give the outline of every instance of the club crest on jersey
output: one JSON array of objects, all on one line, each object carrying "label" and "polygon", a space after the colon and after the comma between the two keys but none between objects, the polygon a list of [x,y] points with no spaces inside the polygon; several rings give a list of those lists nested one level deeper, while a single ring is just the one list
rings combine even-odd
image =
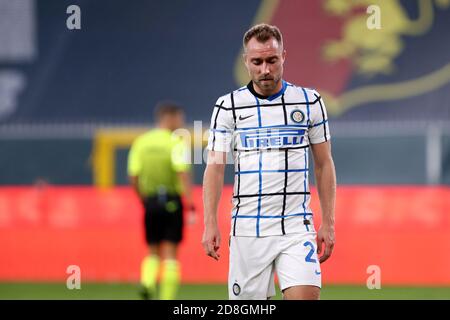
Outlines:
[{"label": "club crest on jersey", "polygon": [[233,289],[233,293],[236,297],[237,296],[240,294],[241,290],[240,286],[236,283],[234,283],[232,289]]},{"label": "club crest on jersey", "polygon": [[305,118],[304,113],[300,110],[296,109],[291,112],[290,116],[293,122],[298,123],[299,123],[303,122]]}]

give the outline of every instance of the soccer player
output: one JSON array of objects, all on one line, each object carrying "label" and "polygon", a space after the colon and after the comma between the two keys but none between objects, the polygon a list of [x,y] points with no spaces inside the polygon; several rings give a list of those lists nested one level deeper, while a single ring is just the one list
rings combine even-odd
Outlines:
[{"label": "soccer player", "polygon": [[145,209],[145,228],[146,238],[149,248],[149,255],[144,258],[141,267],[141,281],[142,289],[141,293],[144,299],[155,298],[157,281],[161,263],[162,271],[160,287],[160,299],[165,300],[175,299],[180,277],[180,270],[176,255],[178,245],[182,239],[183,223],[183,206],[181,195],[184,191],[186,204],[189,210],[189,220],[195,216],[191,187],[190,166],[188,160],[188,147],[180,136],[176,136],[173,131],[183,126],[184,120],[184,114],[182,108],[172,103],[160,103],[156,109],[157,127],[138,137],[133,143],[129,153],[128,164],[128,173],[131,184],[140,198]]},{"label": "soccer player", "polygon": [[[212,114],[208,147],[209,153],[203,181],[204,217],[204,231],[202,243],[207,255],[217,260],[221,240],[217,220],[217,209],[223,185],[224,170],[227,152],[232,152],[235,171],[230,239],[230,258],[228,288],[230,299],[267,299],[275,294],[273,275],[276,270],[284,299],[320,299],[321,271],[320,264],[330,257],[335,242],[334,221],[336,178],[334,165],[331,154],[330,133],[325,105],[318,91],[294,85],[283,79],[283,66],[286,56],[280,31],[277,27],[261,23],[253,27],[245,33],[243,40],[245,64],[251,80],[248,85],[223,96],[218,99]],[[316,234],[313,222],[313,214],[310,207],[310,193],[308,179],[309,162],[308,157],[309,148],[313,154],[314,169],[322,212],[322,224]]]}]

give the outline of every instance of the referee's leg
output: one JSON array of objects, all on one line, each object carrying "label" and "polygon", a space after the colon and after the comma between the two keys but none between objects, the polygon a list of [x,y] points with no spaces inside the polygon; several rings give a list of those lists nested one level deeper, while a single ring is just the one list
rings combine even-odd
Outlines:
[{"label": "referee's leg", "polygon": [[165,205],[165,219],[162,246],[162,255],[163,263],[161,278],[161,283],[160,300],[172,300],[176,299],[178,289],[181,278],[180,262],[177,259],[177,254],[178,246],[182,239],[183,235],[183,208],[180,196],[168,196],[169,201]]}]

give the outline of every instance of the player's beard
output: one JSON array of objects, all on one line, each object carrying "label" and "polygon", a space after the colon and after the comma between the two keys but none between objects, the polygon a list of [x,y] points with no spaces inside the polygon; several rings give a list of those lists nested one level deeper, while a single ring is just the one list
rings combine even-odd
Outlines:
[{"label": "player's beard", "polygon": [[[259,88],[262,92],[269,93],[268,95],[276,93],[274,92],[273,92],[276,88],[281,79],[281,77],[276,77],[272,76],[274,77],[265,77],[261,78],[256,81],[254,81],[255,83]],[[270,81],[262,81],[264,80],[272,80]]]}]

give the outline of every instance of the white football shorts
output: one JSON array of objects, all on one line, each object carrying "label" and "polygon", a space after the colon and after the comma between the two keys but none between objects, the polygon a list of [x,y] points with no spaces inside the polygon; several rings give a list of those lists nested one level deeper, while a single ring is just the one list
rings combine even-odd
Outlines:
[{"label": "white football shorts", "polygon": [[262,237],[230,236],[230,253],[228,286],[229,300],[265,300],[275,295],[274,272],[277,272],[280,287],[282,291],[287,288],[299,285],[309,285],[321,288],[321,272],[319,260],[317,254],[316,231],[302,233]]}]

